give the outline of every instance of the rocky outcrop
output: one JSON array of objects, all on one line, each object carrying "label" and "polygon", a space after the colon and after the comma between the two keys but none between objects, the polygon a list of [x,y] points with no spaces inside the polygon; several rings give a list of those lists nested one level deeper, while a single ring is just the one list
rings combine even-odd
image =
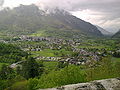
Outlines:
[{"label": "rocky outcrop", "polygon": [[113,78],[115,79],[111,79],[99,80],[86,83],[82,83],[69,85],[64,86],[56,88],[44,89],[38,89],[41,90],[120,90],[120,78]]}]

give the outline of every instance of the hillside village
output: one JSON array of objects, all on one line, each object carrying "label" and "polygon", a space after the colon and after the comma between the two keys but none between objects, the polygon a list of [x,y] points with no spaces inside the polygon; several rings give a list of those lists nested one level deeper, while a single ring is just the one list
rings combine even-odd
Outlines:
[{"label": "hillside village", "polygon": [[[28,42],[33,42],[38,44],[26,44],[21,46],[20,44],[21,49],[28,52],[32,54],[33,51],[34,53],[35,54],[35,52],[44,52],[45,49],[46,51],[46,49],[55,51],[56,50],[61,51],[59,50],[66,49],[64,50],[69,51],[73,53],[73,55],[68,54],[70,53],[60,56],[62,55],[58,56],[60,55],[57,56],[58,52],[52,52],[56,55],[54,56],[52,56],[48,57],[39,55],[39,54],[34,55],[34,58],[36,58],[36,60],[41,60],[51,62],[51,61],[62,62],[71,64],[78,65],[90,64],[92,62],[96,62],[102,59],[102,57],[105,57],[109,55],[113,55],[115,52],[119,52],[120,51],[118,48],[116,51],[110,50],[106,50],[106,48],[98,48],[100,49],[94,48],[94,45],[95,44],[89,44],[92,48],[86,47],[88,48],[78,48],[79,46],[83,46],[83,41],[80,39],[78,39],[68,40],[50,37],[43,37],[27,36],[23,35],[22,37],[21,35],[17,41],[17,42],[21,42],[20,43],[25,41]],[[40,44],[41,42],[45,44],[42,45]]]}]

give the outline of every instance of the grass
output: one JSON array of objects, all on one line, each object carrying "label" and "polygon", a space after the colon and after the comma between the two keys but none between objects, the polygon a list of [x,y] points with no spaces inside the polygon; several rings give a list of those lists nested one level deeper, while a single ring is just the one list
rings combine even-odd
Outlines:
[{"label": "grass", "polygon": [[64,55],[72,55],[73,52],[71,51],[66,51],[65,49],[57,50],[45,49],[42,51],[31,51],[32,56],[36,57],[37,56],[50,57],[60,57]]},{"label": "grass", "polygon": [[48,62],[44,61],[43,64],[45,68],[45,70],[49,71],[47,72],[54,70],[57,66],[58,62],[52,61],[53,62]]},{"label": "grass", "polygon": [[113,64],[120,63],[120,58],[112,57],[111,59]]},{"label": "grass", "polygon": [[78,46],[78,48],[95,48],[99,49],[106,48],[105,46]]},{"label": "grass", "polygon": [[32,35],[29,36],[44,36],[45,34],[45,30],[41,30],[37,32],[32,34]]},{"label": "grass", "polygon": [[8,89],[6,90],[28,90],[27,83],[29,82],[25,81],[20,81],[22,82],[17,82],[14,84]]}]

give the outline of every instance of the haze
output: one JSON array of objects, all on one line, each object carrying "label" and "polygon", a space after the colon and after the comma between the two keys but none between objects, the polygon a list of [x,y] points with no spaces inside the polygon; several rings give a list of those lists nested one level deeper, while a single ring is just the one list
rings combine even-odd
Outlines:
[{"label": "haze", "polygon": [[17,6],[21,4],[28,5],[33,3],[39,6],[52,8],[57,7],[62,8],[60,9],[64,9],[68,11],[79,18],[96,25],[98,25],[102,27],[111,32],[117,32],[120,28],[120,0],[5,0],[3,5],[3,0],[0,0],[0,5],[4,7],[10,7],[12,8]]}]

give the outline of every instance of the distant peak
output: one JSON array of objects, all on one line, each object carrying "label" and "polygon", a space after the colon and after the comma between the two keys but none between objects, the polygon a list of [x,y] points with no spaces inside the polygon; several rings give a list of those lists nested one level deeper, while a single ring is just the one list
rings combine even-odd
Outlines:
[{"label": "distant peak", "polygon": [[43,8],[39,6],[39,9],[42,10],[47,14],[53,14],[51,15],[57,14],[61,14],[66,15],[71,14],[69,12],[63,9],[57,8],[59,7],[51,8],[47,8],[49,7]]}]

